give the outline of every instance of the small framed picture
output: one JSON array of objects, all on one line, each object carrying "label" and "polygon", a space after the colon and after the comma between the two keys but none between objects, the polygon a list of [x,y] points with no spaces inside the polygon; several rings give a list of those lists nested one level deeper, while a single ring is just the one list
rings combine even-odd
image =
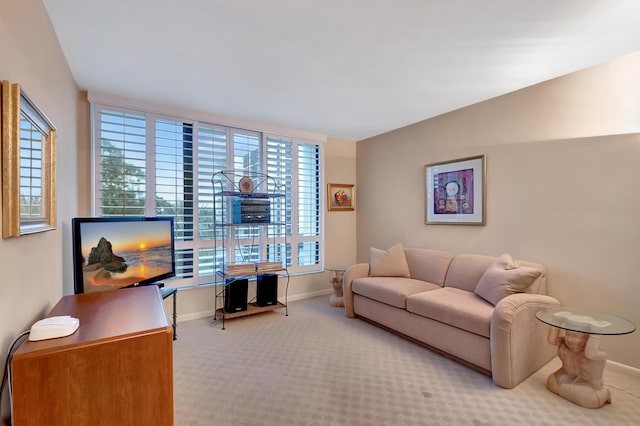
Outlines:
[{"label": "small framed picture", "polygon": [[329,183],[327,191],[328,201],[328,211],[355,211],[355,185],[351,184],[343,184]]},{"label": "small framed picture", "polygon": [[426,189],[425,224],[447,224],[486,225],[486,160],[485,155],[477,156],[425,165]]}]

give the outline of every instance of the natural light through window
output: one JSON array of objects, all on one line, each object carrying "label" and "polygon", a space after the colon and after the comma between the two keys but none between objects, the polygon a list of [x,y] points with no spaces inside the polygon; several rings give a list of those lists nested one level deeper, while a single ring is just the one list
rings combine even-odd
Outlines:
[{"label": "natural light through window", "polygon": [[[215,271],[222,267],[223,256],[213,248],[224,240],[226,249],[224,256],[228,261],[247,262],[273,258],[284,259],[290,274],[319,271],[322,267],[321,191],[323,147],[320,143],[206,122],[158,115],[148,112],[94,104],[95,152],[95,215],[100,216],[174,216],[176,251],[176,275],[172,287],[213,283]],[[262,173],[269,175],[285,189],[287,196],[273,199],[273,213],[283,217],[271,217],[272,221],[286,224],[286,226],[269,226],[266,238],[260,238],[257,230],[246,227],[214,230],[213,224],[223,220],[214,209],[215,194],[211,180],[215,172],[230,170],[237,174]]]}]

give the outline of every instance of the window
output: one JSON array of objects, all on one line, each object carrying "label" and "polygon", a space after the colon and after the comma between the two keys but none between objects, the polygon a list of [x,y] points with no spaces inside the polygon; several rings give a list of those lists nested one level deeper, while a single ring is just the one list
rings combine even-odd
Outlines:
[{"label": "window", "polygon": [[19,85],[3,81],[2,86],[2,175],[3,179],[2,202],[3,217],[2,236],[7,238],[55,229],[56,223],[55,174],[55,152],[56,134],[55,127],[21,89]]},{"label": "window", "polygon": [[126,216],[131,215],[144,216],[146,211],[146,123],[145,115],[114,111],[102,111],[100,118],[100,136],[97,141],[98,149],[98,156],[97,181],[100,187],[97,192],[98,216]]},{"label": "window", "polygon": [[[305,142],[295,142],[287,138],[267,136],[266,173],[276,178],[285,184],[289,195],[286,199],[287,205],[285,209],[273,209],[277,211],[285,211],[288,217],[277,219],[291,225],[285,229],[290,242],[290,247],[273,247],[272,250],[286,250],[287,265],[298,271],[315,271],[321,263],[321,190],[320,161],[321,145]],[[285,200],[274,200],[274,202],[285,202]]]},{"label": "window", "polygon": [[[285,257],[290,274],[318,271],[322,269],[321,205],[321,178],[322,144],[196,120],[162,116],[152,113],[94,104],[95,151],[95,215],[174,216],[176,248],[176,277],[171,286],[185,286],[213,283],[215,271],[222,268],[223,256],[213,248],[226,238],[228,250],[224,255],[227,261],[245,261]],[[284,217],[271,220],[288,223],[288,227],[268,226],[268,238],[260,239],[248,228],[218,230],[214,236],[214,190],[211,179],[215,172],[232,169],[236,173],[258,172],[268,174],[286,187],[287,198],[271,200],[287,204],[281,210]]]}]

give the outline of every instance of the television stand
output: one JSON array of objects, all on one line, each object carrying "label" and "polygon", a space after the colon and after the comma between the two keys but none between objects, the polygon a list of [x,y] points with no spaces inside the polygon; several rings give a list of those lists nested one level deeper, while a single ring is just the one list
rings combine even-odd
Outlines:
[{"label": "television stand", "polygon": [[102,424],[125,425],[143,425],[148,424],[170,426],[174,421],[173,383],[173,344],[171,340],[171,327],[158,289],[151,287],[141,287],[112,291],[96,292],[64,296],[47,316],[70,315],[80,319],[80,326],[74,334],[65,337],[40,341],[24,341],[12,358],[13,409],[13,425],[93,425]]}]

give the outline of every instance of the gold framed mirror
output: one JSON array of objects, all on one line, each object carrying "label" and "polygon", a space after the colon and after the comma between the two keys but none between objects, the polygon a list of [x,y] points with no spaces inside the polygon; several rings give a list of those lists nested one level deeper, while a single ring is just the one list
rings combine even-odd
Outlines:
[{"label": "gold framed mirror", "polygon": [[1,98],[2,192],[2,238],[9,238],[56,229],[56,128],[21,88],[19,84],[2,81]]}]

